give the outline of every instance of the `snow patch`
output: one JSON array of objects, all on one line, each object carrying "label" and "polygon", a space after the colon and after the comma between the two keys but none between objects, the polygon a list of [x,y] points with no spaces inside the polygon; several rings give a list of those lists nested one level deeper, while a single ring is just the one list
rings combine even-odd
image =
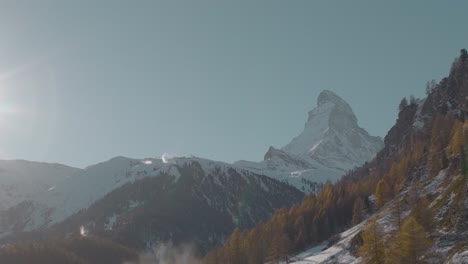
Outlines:
[{"label": "snow patch", "polygon": [[336,260],[336,263],[350,264],[359,263],[359,259],[351,255],[348,250],[352,239],[356,235],[364,228],[365,222],[357,225],[340,234],[340,241],[334,245],[327,249],[320,252],[312,251],[312,255],[308,256],[304,256],[304,252],[293,258],[301,260],[293,262],[290,264],[310,264],[327,263],[329,262],[334,263]]},{"label": "snow patch", "polygon": [[452,258],[449,263],[452,264],[464,264],[468,263],[468,250],[458,253],[456,253]]},{"label": "snow patch", "polygon": [[[317,149],[321,143],[322,143],[323,139],[321,140],[312,146],[312,147],[309,151],[309,153],[313,153],[315,149]],[[330,129],[328,128],[324,131],[328,131]]]}]

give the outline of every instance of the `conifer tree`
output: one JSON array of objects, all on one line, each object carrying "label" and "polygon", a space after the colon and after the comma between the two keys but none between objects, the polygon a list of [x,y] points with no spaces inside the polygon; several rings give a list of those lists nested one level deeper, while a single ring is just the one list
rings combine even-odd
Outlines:
[{"label": "conifer tree", "polygon": [[430,204],[426,196],[422,196],[412,202],[412,210],[411,214],[416,220],[419,224],[423,226],[425,230],[431,234],[433,230],[434,224],[434,213],[430,206]]},{"label": "conifer tree", "polygon": [[271,241],[269,249],[268,248],[267,261],[269,261],[274,263],[278,263],[281,261],[285,261],[283,262],[289,263],[289,249],[291,245],[291,243],[288,236],[284,232],[278,231],[276,231],[274,236],[272,241]]},{"label": "conifer tree", "polygon": [[241,263],[241,259],[240,252],[241,254],[240,241],[241,233],[238,228],[236,228],[230,237],[228,242],[227,245],[227,249],[229,258],[229,262],[233,264]]},{"label": "conifer tree", "polygon": [[408,101],[405,96],[401,101],[399,105],[399,111],[401,111],[407,107],[408,105]]},{"label": "conifer tree", "polygon": [[381,208],[386,202],[390,200],[391,196],[390,191],[390,189],[385,179],[382,179],[378,182],[375,194],[376,198],[376,204],[377,208]]},{"label": "conifer tree", "polygon": [[460,147],[462,146],[463,140],[463,123],[458,121],[453,125],[451,133],[451,137],[449,145],[450,155],[455,155],[460,153]]},{"label": "conifer tree", "polygon": [[362,198],[360,198],[360,197],[356,199],[353,208],[353,213],[352,222],[355,226],[356,225],[362,222],[365,218],[365,211],[364,213],[365,207],[364,202]]},{"label": "conifer tree", "polygon": [[247,255],[246,263],[248,264],[252,264],[263,263],[264,259],[264,255],[263,244],[261,240],[262,238],[259,233],[260,233],[259,228],[255,228],[249,232],[246,238],[245,244],[243,248],[244,251]]},{"label": "conifer tree", "polygon": [[422,225],[421,226],[413,216],[410,216],[405,219],[401,229],[398,232],[393,240],[395,243],[389,247],[386,253],[386,263],[412,263],[416,264],[425,262],[421,258],[428,250],[432,246],[432,242],[428,234]]},{"label": "conifer tree", "polygon": [[359,255],[363,258],[364,263],[373,264],[380,264],[384,263],[384,251],[385,253],[384,246],[383,235],[378,226],[376,217],[372,217],[369,222],[365,230],[362,235],[363,245],[359,249]]},{"label": "conifer tree", "polygon": [[460,52],[460,59],[463,63],[464,62],[468,59],[468,53],[466,49],[462,49]]},{"label": "conifer tree", "polygon": [[396,198],[393,203],[391,209],[390,218],[390,220],[396,227],[398,231],[401,227],[402,223],[403,205],[404,201],[403,201],[398,198]]}]

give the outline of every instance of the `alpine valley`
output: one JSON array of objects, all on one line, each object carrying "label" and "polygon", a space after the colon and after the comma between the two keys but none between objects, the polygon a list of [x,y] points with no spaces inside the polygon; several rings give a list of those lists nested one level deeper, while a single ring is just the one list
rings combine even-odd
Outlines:
[{"label": "alpine valley", "polygon": [[0,193],[2,200],[0,211],[0,236],[6,241],[12,241],[52,236],[89,234],[110,239],[128,247],[144,249],[162,242],[177,244],[188,242],[195,243],[197,250],[203,253],[224,241],[235,228],[252,228],[257,222],[269,219],[276,210],[300,202],[306,192],[317,193],[327,181],[334,182],[349,170],[373,158],[383,145],[381,138],[371,136],[357,125],[357,120],[351,108],[346,102],[331,91],[324,91],[318,97],[317,106],[310,113],[303,132],[280,150],[270,147],[263,162],[240,161],[231,164],[194,157],[186,157],[133,159],[124,157],[119,157],[82,169],[73,168],[58,164],[39,163],[20,160],[0,162]]},{"label": "alpine valley", "polygon": [[[397,120],[384,139],[371,136],[360,126],[349,104],[333,92],[325,90],[318,97],[316,107],[309,113],[303,132],[282,148],[270,147],[261,162],[239,161],[232,164],[195,157],[171,157],[136,159],[117,157],[83,169],[71,168],[64,165],[19,161],[0,161],[0,234],[1,238],[0,263],[28,263],[40,259],[45,263],[181,263],[226,264],[297,263],[468,263],[468,122],[468,52],[463,49],[452,65],[448,77],[427,84],[425,99],[403,98],[400,103]],[[174,258],[163,255],[176,247]],[[189,247],[190,256],[181,260]]]}]

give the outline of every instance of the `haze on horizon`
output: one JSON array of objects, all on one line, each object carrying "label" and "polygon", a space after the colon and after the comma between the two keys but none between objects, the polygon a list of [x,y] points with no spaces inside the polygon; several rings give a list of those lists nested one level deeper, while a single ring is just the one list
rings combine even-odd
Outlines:
[{"label": "haze on horizon", "polygon": [[315,106],[318,94],[325,88],[334,91],[350,104],[359,120],[359,124],[373,135],[384,136],[396,118],[398,104],[402,97],[412,95],[422,98],[426,81],[445,76],[455,54],[468,43],[468,35],[464,34],[467,1],[413,1],[396,1],[381,3],[370,1],[339,2],[335,1],[234,1],[230,3],[210,1],[100,1],[56,1],[1,1],[0,20],[0,159],[22,159],[53,162],[82,167],[120,155],[137,158],[158,157],[165,153],[176,155],[192,155],[230,162],[241,159],[260,160],[269,146],[281,147],[302,130],[309,111]]}]

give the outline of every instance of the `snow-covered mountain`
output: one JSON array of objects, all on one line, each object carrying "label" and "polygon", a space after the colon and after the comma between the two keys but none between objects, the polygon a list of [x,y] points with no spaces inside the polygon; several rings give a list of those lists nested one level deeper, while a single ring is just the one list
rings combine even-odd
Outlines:
[{"label": "snow-covered mountain", "polygon": [[344,170],[348,170],[363,163],[372,159],[383,146],[382,138],[370,136],[363,128],[359,127],[357,119],[348,103],[331,91],[326,90],[319,94],[317,101],[317,107],[310,112],[303,132],[288,144],[281,149],[295,155],[304,156],[308,156],[329,167]]},{"label": "snow-covered mountain", "polygon": [[325,181],[329,180],[333,182],[340,178],[345,172],[372,159],[383,146],[383,142],[381,138],[368,135],[367,131],[359,127],[357,119],[348,103],[331,91],[325,90],[318,96],[316,107],[308,113],[308,118],[302,133],[281,149],[270,147],[262,162],[237,161],[236,166],[243,167],[257,173],[266,175],[279,180],[287,182],[304,191],[316,192]]},{"label": "snow-covered mountain", "polygon": [[[122,157],[117,157],[107,161],[79,170],[59,181],[44,191],[36,192],[24,197],[24,200],[5,210],[0,211],[0,237],[30,231],[44,231],[55,225],[52,230],[60,230],[60,234],[79,232],[80,226],[84,226],[92,232],[106,232],[112,234],[121,234],[122,230],[129,231],[122,239],[133,245],[138,246],[154,239],[172,239],[175,234],[181,235],[199,233],[187,238],[204,237],[203,244],[218,243],[236,227],[250,227],[258,221],[267,219],[278,209],[300,201],[302,194],[296,189],[264,176],[255,174],[247,170],[235,167],[230,164],[193,157],[133,159]],[[135,242],[126,236],[140,236],[128,230],[137,218],[145,222],[152,218],[151,223],[162,228],[155,228],[151,238],[142,237]],[[182,223],[188,216],[180,216],[185,212],[192,212],[192,217],[196,208],[202,213],[201,218],[195,223],[192,230],[188,227],[183,233],[179,232],[183,224],[173,226],[174,222]],[[212,223],[214,229],[204,230],[205,223]],[[161,214],[156,218],[148,214]],[[130,214],[134,220],[128,221]],[[158,207],[160,212],[152,211]],[[164,221],[167,217],[172,221]]]},{"label": "snow-covered mountain", "polygon": [[147,177],[129,182],[117,188],[92,204],[85,210],[80,211],[59,224],[52,227],[51,233],[78,233],[81,226],[91,234],[116,239],[124,245],[140,248],[159,242],[170,241],[175,244],[192,240],[201,250],[209,249],[221,242],[237,227],[242,229],[252,227],[260,221],[265,221],[278,209],[289,206],[300,201],[304,196],[297,189],[267,177],[234,167],[230,164],[193,157],[171,159],[161,167],[153,167],[149,164],[139,165],[140,169],[132,171],[148,171]]}]

